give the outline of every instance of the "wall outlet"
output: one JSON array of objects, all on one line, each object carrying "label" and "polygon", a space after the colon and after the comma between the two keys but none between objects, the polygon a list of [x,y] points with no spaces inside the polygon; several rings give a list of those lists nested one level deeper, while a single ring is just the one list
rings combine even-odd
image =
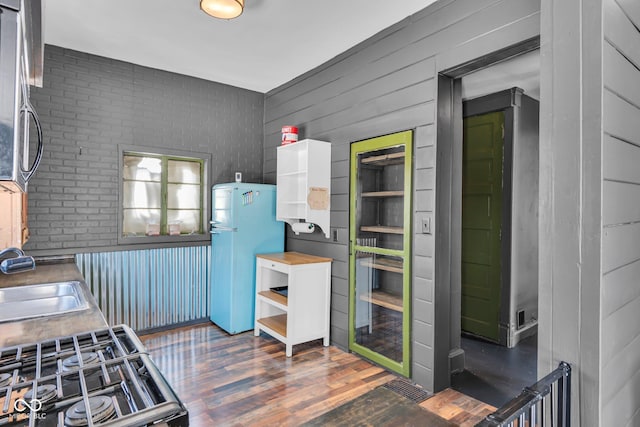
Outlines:
[{"label": "wall outlet", "polygon": [[523,327],[525,323],[525,312],[524,310],[521,310],[517,311],[517,329],[519,329]]},{"label": "wall outlet", "polygon": [[425,218],[422,218],[421,225],[422,223],[422,231],[420,231],[424,234],[431,234],[431,218],[429,217]]}]

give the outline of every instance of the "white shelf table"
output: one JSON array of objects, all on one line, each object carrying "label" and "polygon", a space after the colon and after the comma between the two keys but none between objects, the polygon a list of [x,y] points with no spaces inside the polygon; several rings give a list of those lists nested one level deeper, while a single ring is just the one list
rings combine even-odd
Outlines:
[{"label": "white shelf table", "polygon": [[[263,254],[257,255],[256,274],[255,337],[263,331],[285,344],[285,355],[291,358],[293,345],[322,338],[324,347],[330,344],[330,303],[331,265],[332,259],[294,252]],[[287,287],[287,295],[275,292],[274,288]]]}]

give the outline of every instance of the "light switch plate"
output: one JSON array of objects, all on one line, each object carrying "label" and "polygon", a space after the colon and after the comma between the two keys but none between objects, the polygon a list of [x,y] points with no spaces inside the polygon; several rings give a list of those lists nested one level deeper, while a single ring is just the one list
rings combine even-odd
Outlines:
[{"label": "light switch plate", "polygon": [[431,234],[431,218],[429,217],[425,218],[422,218],[422,223],[421,221],[422,227],[422,233],[425,234]]}]

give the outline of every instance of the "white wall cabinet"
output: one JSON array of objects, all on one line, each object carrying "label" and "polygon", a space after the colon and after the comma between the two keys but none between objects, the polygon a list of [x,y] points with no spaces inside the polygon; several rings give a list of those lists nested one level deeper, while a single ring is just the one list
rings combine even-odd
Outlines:
[{"label": "white wall cabinet", "polygon": [[330,308],[331,258],[327,258],[293,252],[257,255],[256,281],[255,336],[259,336],[261,330],[267,333],[285,344],[285,355],[291,358],[293,345],[322,338],[324,347],[330,344]]},{"label": "white wall cabinet", "polygon": [[305,139],[294,143],[277,147],[277,219],[289,223],[296,234],[303,232],[313,232],[315,225],[320,227],[326,238],[330,238],[331,154],[331,143],[309,139]]}]

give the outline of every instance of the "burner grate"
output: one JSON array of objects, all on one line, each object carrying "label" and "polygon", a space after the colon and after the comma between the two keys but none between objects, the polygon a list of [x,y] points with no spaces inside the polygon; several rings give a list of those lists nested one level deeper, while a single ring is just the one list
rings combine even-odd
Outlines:
[{"label": "burner grate", "polygon": [[[67,337],[52,338],[41,342],[0,349],[0,426],[25,426],[24,420],[34,411],[39,412],[38,425],[49,426],[94,425],[106,423],[119,427],[127,427],[134,424],[151,425],[161,420],[172,426],[188,426],[188,412],[150,358],[148,353],[133,331],[124,325],[102,330],[90,331]],[[19,400],[24,403],[14,406],[14,402]]]},{"label": "burner grate", "polygon": [[381,386],[396,393],[411,400],[416,403],[419,403],[427,399],[433,395],[430,393],[406,380],[399,379],[395,379]]}]

